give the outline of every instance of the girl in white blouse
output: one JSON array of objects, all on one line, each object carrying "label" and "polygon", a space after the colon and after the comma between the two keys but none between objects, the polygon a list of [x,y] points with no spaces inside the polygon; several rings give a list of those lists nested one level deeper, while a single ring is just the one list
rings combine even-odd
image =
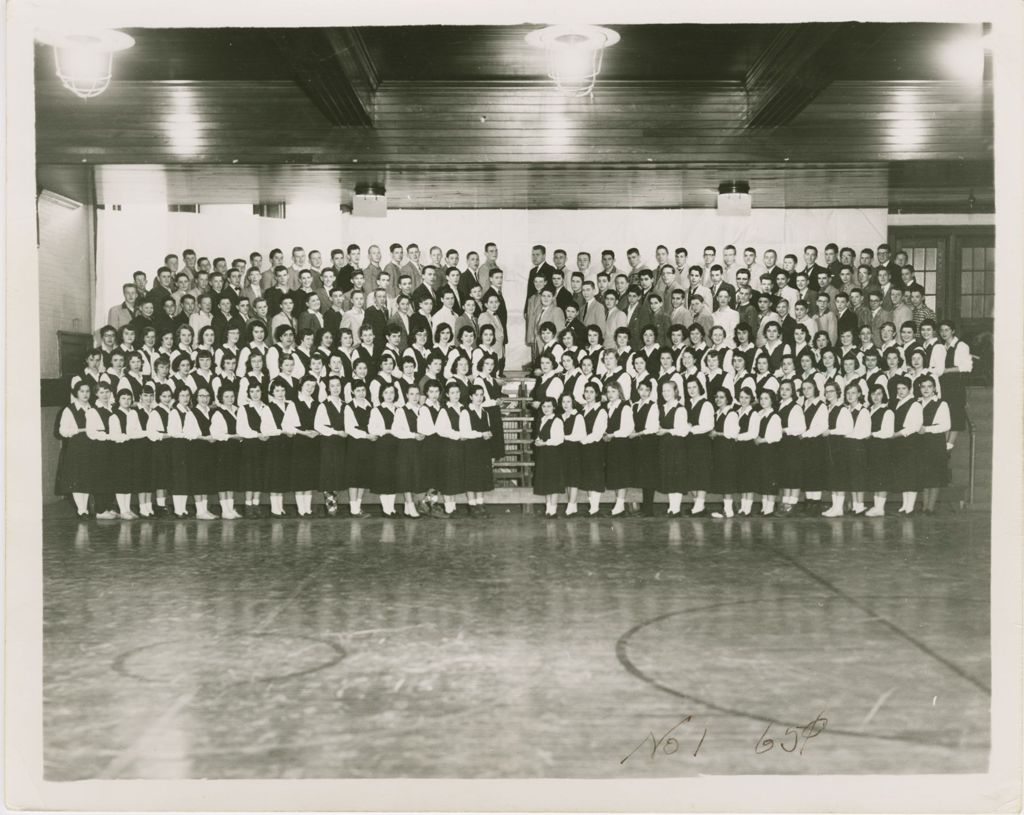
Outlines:
[{"label": "girl in white blouse", "polygon": [[607,427],[607,413],[600,401],[600,389],[596,383],[591,382],[584,386],[584,404],[581,412],[583,428],[583,434],[580,440],[580,467],[578,484],[569,484],[587,492],[589,513],[590,518],[598,515],[600,510],[600,500],[605,487],[605,448],[604,439]]},{"label": "girl in white blouse", "polygon": [[864,405],[863,379],[856,382],[848,383],[844,391],[845,405],[851,417],[851,428],[847,438],[846,448],[847,462],[847,489],[851,494],[851,503],[853,514],[858,515],[865,512],[865,492],[870,489],[867,468],[867,446],[871,433],[871,414]]},{"label": "girl in white blouse", "polygon": [[864,514],[869,517],[882,517],[885,513],[885,505],[891,480],[891,469],[894,460],[891,441],[894,433],[894,413],[888,406],[889,398],[887,385],[881,382],[877,382],[870,387],[869,398],[870,436],[866,443],[867,455],[868,485],[873,497],[873,505]]},{"label": "girl in white blouse", "polygon": [[[247,395],[245,403],[238,412],[236,432],[243,440],[241,457],[242,461],[241,488],[244,492],[245,510],[245,517],[252,518],[259,517],[261,494],[263,488],[267,449],[266,444],[271,436],[277,436],[279,432],[270,409],[263,400],[261,385],[257,382],[252,382],[243,386]],[[257,355],[253,360],[259,359],[262,364],[262,357]]]},{"label": "girl in white blouse", "polygon": [[[679,399],[680,391],[675,379],[669,378],[661,384],[662,405],[658,411],[658,427],[657,434],[659,438],[658,465],[659,490],[668,496],[668,508],[667,515],[674,517],[681,514],[682,486],[686,477],[685,439],[689,431],[686,409]],[[706,460],[701,466],[710,466],[711,462]]]},{"label": "girl in white blouse", "polygon": [[892,407],[894,416],[893,453],[893,482],[895,490],[902,492],[902,504],[897,514],[912,516],[917,498],[918,471],[915,459],[916,447],[912,438],[920,431],[922,424],[922,406],[914,397],[910,380],[904,376],[898,376],[890,380],[896,391],[896,400]]},{"label": "girl in white blouse", "polygon": [[936,504],[940,489],[948,484],[949,465],[945,439],[950,429],[950,413],[947,403],[938,397],[936,392],[937,388],[935,381],[929,377],[921,379],[919,383],[920,395],[919,401],[922,409],[922,423],[917,440],[917,453],[915,457],[919,474],[918,483],[922,490],[922,511],[929,515],[934,514]]},{"label": "girl in white blouse", "polygon": [[827,458],[825,486],[830,490],[832,501],[831,507],[821,513],[823,517],[837,517],[843,515],[845,499],[845,488],[847,481],[847,458],[845,442],[852,430],[852,419],[849,412],[841,402],[842,394],[841,386],[834,381],[826,381],[824,392],[829,426],[821,434],[826,438],[826,450]]},{"label": "girl in white blouse", "polygon": [[756,425],[757,433],[754,439],[761,497],[761,514],[766,517],[774,513],[778,485],[779,453],[779,444],[783,437],[781,418],[776,411],[777,397],[774,391],[762,390],[758,398],[760,408],[754,415],[752,424]]}]

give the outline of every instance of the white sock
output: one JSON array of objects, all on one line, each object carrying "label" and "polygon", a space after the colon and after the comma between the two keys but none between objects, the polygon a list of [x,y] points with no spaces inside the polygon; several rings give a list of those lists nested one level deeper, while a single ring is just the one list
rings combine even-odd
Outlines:
[{"label": "white sock", "polygon": [[455,500],[451,499],[445,498],[443,502],[444,506],[444,510],[449,513],[454,512],[456,508],[456,504]]},{"label": "white sock", "polygon": [[186,512],[187,497],[182,495],[173,495],[172,498],[174,512],[180,516]]},{"label": "white sock", "polygon": [[589,510],[591,513],[595,513],[599,510],[601,494],[597,492],[590,492],[588,497],[589,501]]},{"label": "white sock", "polygon": [[670,512],[676,513],[680,511],[681,507],[682,493],[670,493],[668,497],[669,509]]},{"label": "white sock", "polygon": [[578,511],[577,501],[572,501],[567,503],[566,510],[567,513],[574,513]]},{"label": "white sock", "polygon": [[723,498],[724,510],[724,515],[727,517],[733,517],[734,513],[734,499],[730,497]]},{"label": "white sock", "polygon": [[884,495],[878,495],[876,494],[874,498],[874,508],[877,510],[884,511],[887,496],[883,494]]},{"label": "white sock", "polygon": [[762,496],[762,510],[764,514],[768,514],[774,511],[776,499],[774,496]]},{"label": "white sock", "polygon": [[283,494],[271,494],[270,499],[271,512],[279,514],[283,511]]},{"label": "white sock", "polygon": [[162,508],[166,507],[166,493],[163,491],[158,491],[156,497],[156,503],[158,507]]},{"label": "white sock", "polygon": [[697,494],[694,500],[693,505],[691,512],[696,513],[704,510],[705,504],[705,496],[702,494]]},{"label": "white sock", "polygon": [[394,513],[395,507],[395,495],[381,495],[379,498],[382,510],[388,514]]},{"label": "white sock", "polygon": [[740,506],[740,510],[745,513],[749,513],[752,509],[753,499],[751,498],[741,498]]},{"label": "white sock", "polygon": [[120,512],[122,514],[128,514],[130,511],[130,494],[116,494],[115,498]]},{"label": "white sock", "polygon": [[71,494],[79,514],[88,513],[88,503],[89,497],[87,493],[76,492]]},{"label": "white sock", "polygon": [[819,491],[809,491],[805,494],[807,501],[820,501],[822,497],[822,493]]},{"label": "white sock", "polygon": [[624,498],[617,498],[612,511],[617,514],[624,511],[624,505],[625,503]]},{"label": "white sock", "polygon": [[234,499],[232,498],[221,499],[221,506],[222,514],[226,513],[233,514],[234,510]]},{"label": "white sock", "polygon": [[795,505],[797,502],[797,498],[794,494],[793,496],[787,496],[783,497],[783,503],[786,505]]}]

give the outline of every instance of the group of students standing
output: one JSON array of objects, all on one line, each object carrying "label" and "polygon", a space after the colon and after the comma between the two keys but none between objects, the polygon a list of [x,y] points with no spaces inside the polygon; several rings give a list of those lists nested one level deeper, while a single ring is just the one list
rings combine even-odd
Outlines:
[{"label": "group of students standing", "polygon": [[[314,492],[323,492],[324,512],[335,516],[346,499],[351,517],[365,517],[364,494],[376,493],[384,515],[455,514],[457,496],[465,495],[470,516],[486,516],[485,495],[494,488],[493,462],[506,455],[501,401],[505,335],[494,323],[430,321],[296,324],[277,315],[267,321],[226,319],[221,324],[156,326],[135,320],[105,327],[81,374],[72,379],[70,403],[60,412],[55,432],[62,441],[56,492],[73,497],[79,516],[128,519],[173,514],[211,520],[214,494],[221,518],[262,517],[266,493],[271,517],[286,515],[284,496],[293,493],[299,517],[312,515]],[[902,494],[901,513],[914,512],[920,493],[924,512],[933,512],[939,489],[949,482],[947,455],[966,422],[963,375],[971,370],[971,355],[949,320],[839,326],[835,337],[800,322],[787,325],[769,308],[752,324],[645,324],[609,325],[539,319],[530,406],[533,413],[534,490],[552,516],[564,494],[566,516],[579,513],[582,492],[588,514],[598,514],[603,492],[615,494],[608,515],[653,514],[655,493],[668,497],[668,515],[680,515],[684,493],[694,496],[690,515],[750,515],[757,500],[763,515],[866,513],[883,515],[889,493]],[[489,243],[487,277],[497,276],[496,249]],[[640,507],[625,503],[628,488],[642,491]],[[722,496],[721,511],[709,513],[707,494]],[[631,285],[631,314],[641,314]]]}]

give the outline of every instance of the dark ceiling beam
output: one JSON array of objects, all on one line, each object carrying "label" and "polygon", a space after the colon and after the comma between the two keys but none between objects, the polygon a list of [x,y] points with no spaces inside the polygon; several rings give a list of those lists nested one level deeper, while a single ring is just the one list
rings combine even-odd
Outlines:
[{"label": "dark ceiling beam", "polygon": [[852,58],[870,58],[869,46],[878,39],[885,26],[853,23],[808,23],[781,27],[778,33],[749,67],[744,84],[749,99],[744,125],[749,128],[775,127],[789,123],[823,90],[832,82],[838,68]]},{"label": "dark ceiling beam", "polygon": [[297,83],[331,124],[340,127],[373,127],[373,97],[379,83],[378,73],[357,29],[281,29],[268,32],[282,58],[289,66]]}]

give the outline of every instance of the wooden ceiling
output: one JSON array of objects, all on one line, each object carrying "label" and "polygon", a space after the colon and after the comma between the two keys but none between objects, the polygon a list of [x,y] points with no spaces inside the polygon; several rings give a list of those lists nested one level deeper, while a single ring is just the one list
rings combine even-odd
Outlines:
[{"label": "wooden ceiling", "polygon": [[498,207],[713,206],[718,182],[735,178],[751,181],[757,206],[897,206],[907,211],[957,207],[972,191],[980,208],[992,199],[992,102],[990,82],[949,80],[936,53],[977,27],[910,24],[807,24],[799,26],[616,26],[623,40],[609,50],[593,99],[571,100],[556,94],[524,37],[524,27],[446,27],[272,30],[238,29],[131,30],[137,45],[117,58],[114,83],[103,95],[83,103],[54,81],[46,49],[37,51],[37,158],[41,183],[81,185],[82,165],[94,169],[82,191],[101,202],[120,203],[163,195],[173,204],[310,199],[348,201],[355,183],[384,182],[392,207]]}]

